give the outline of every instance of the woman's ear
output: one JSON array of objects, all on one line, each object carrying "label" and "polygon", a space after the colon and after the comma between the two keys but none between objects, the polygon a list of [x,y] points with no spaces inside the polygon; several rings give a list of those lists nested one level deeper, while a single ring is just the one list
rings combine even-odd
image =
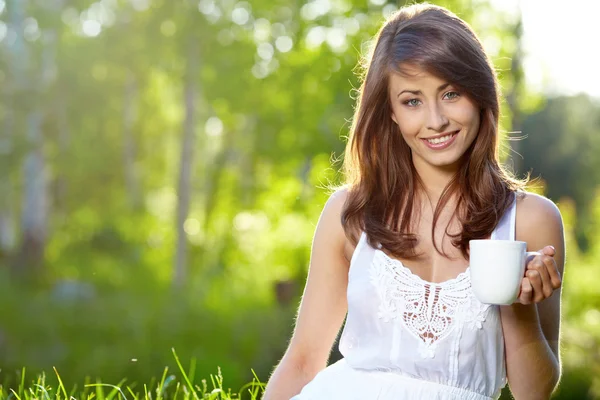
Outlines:
[{"label": "woman's ear", "polygon": [[397,126],[398,124],[395,114],[394,115],[393,111],[391,111],[391,118],[394,122]]}]

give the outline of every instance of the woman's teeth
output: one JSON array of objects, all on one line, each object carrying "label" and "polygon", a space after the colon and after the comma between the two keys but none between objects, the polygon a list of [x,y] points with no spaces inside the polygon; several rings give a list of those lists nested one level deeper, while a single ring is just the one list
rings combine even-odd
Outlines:
[{"label": "woman's teeth", "polygon": [[451,138],[456,133],[453,133],[446,136],[439,138],[431,139],[427,139],[428,142],[432,144],[439,144],[445,142]]}]

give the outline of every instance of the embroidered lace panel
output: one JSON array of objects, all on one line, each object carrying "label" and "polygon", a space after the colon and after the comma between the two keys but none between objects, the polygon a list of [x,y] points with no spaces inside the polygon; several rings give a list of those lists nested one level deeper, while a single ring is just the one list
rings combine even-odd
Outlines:
[{"label": "embroidered lace panel", "polygon": [[471,289],[469,270],[464,271],[455,278],[439,283],[428,282],[413,273],[398,260],[392,258],[380,250],[376,250],[374,258],[370,268],[370,280],[375,287],[379,297],[379,306],[378,315],[384,322],[399,319],[410,334],[419,340],[419,352],[423,358],[433,358],[437,344],[449,335],[457,326],[464,324],[472,329],[481,329],[489,306],[481,303],[475,299]]}]

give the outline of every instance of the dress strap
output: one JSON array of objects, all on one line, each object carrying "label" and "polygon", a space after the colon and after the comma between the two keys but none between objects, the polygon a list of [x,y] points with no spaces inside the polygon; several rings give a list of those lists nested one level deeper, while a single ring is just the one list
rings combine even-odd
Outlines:
[{"label": "dress strap", "polygon": [[494,231],[493,231],[491,239],[494,240],[508,240],[515,241],[516,211],[516,193],[515,191],[513,202],[509,208],[502,217]]},{"label": "dress strap", "polygon": [[366,241],[367,237],[366,238],[366,233],[363,231],[361,231],[361,234],[358,242],[352,255],[350,265],[353,265],[355,260],[360,252]]}]

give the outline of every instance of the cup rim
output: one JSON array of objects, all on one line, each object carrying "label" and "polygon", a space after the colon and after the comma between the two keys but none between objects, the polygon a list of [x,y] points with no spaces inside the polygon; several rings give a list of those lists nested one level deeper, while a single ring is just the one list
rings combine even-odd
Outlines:
[{"label": "cup rim", "polygon": [[513,240],[505,240],[485,239],[474,239],[469,241],[469,245],[471,245],[471,243],[488,243],[492,242],[499,245],[521,245],[525,244],[526,245],[527,243],[523,241]]}]

